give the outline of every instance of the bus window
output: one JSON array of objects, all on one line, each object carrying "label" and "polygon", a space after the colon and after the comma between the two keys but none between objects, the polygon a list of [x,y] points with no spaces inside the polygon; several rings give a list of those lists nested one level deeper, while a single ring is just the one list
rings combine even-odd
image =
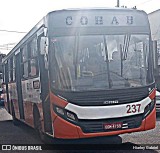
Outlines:
[{"label": "bus window", "polygon": [[28,77],[28,62],[26,62],[23,64],[24,68],[24,72],[23,77],[26,78]]},{"label": "bus window", "polygon": [[3,74],[2,72],[3,76],[3,83],[5,83],[5,74],[6,76],[5,72],[6,74],[5,69],[5,65],[3,65]]},{"label": "bus window", "polygon": [[9,81],[9,83],[11,79],[10,76],[11,78],[10,71],[10,58],[8,61],[8,71]]},{"label": "bus window", "polygon": [[15,56],[13,56],[13,81],[15,81]]},{"label": "bus window", "polygon": [[28,42],[28,44],[23,47],[22,52],[23,72],[23,77],[25,78],[37,76],[39,72],[38,68],[37,51],[37,42],[36,38],[33,38],[32,40]]},{"label": "bus window", "polygon": [[22,50],[22,57],[23,55],[22,59],[23,57],[23,62],[24,62],[28,60],[28,56],[27,45],[25,45]]},{"label": "bus window", "polygon": [[37,63],[38,65],[37,60],[36,58],[32,58],[34,59],[30,59],[30,71],[29,75],[32,76],[36,76],[38,73],[38,68]]},{"label": "bus window", "polygon": [[12,82],[13,80],[13,57],[9,59],[8,64],[9,78],[9,82]]},{"label": "bus window", "polygon": [[23,65],[22,63],[23,67],[23,77],[26,78],[28,77],[28,58],[27,45],[25,45],[22,50],[22,59]]},{"label": "bus window", "polygon": [[36,57],[37,55],[37,39],[35,38],[29,43],[31,52],[31,57]]},{"label": "bus window", "polygon": [[38,65],[37,54],[38,56],[37,49],[37,41],[36,37],[34,38],[28,43],[29,57],[29,76],[33,77],[38,75],[39,71],[38,69]]}]

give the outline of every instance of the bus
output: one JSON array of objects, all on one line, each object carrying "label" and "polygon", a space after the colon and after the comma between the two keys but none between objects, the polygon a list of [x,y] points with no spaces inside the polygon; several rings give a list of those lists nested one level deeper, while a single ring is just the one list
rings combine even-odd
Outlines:
[{"label": "bus", "polygon": [[89,8],[87,9],[70,9],[53,11],[49,13],[25,35],[23,39],[13,48],[3,60],[3,89],[5,100],[5,106],[8,111],[13,117],[13,123],[19,120],[36,129],[41,135],[45,134],[54,138],[66,140],[109,136],[148,130],[155,128],[156,117],[155,102],[155,83],[153,75],[152,46],[150,29],[147,14],[143,11],[133,9],[121,8]]}]

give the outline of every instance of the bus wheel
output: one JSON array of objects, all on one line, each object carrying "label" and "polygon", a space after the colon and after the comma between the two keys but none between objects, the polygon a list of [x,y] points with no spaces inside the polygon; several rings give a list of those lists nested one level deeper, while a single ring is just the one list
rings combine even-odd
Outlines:
[{"label": "bus wheel", "polygon": [[15,126],[19,125],[19,122],[15,116],[15,111],[14,106],[12,100],[11,101],[11,105],[12,115],[13,121],[12,121]]},{"label": "bus wheel", "polygon": [[34,124],[34,129],[35,127],[36,132],[39,136],[42,141],[44,141],[44,133],[42,131],[42,127],[40,118],[40,114],[38,109],[36,105],[37,104],[34,104],[33,109]]}]

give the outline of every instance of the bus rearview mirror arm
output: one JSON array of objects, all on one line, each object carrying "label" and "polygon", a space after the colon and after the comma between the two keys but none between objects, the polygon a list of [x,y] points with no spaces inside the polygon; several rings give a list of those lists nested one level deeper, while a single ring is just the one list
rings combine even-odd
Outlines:
[{"label": "bus rearview mirror arm", "polygon": [[40,54],[45,56],[44,57],[45,68],[48,69],[48,38],[46,37],[41,37],[40,44]]},{"label": "bus rearview mirror arm", "polygon": [[41,37],[40,44],[40,54],[43,55],[48,54],[48,38],[46,37]]}]

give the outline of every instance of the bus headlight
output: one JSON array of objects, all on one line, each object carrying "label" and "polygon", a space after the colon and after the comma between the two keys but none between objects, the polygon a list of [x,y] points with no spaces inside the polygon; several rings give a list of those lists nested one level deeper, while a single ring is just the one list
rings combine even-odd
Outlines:
[{"label": "bus headlight", "polygon": [[77,120],[77,118],[76,114],[73,113],[73,112],[66,110],[65,109],[58,106],[53,105],[53,108],[56,114],[57,114],[64,119],[67,120],[74,122],[78,121]]}]

